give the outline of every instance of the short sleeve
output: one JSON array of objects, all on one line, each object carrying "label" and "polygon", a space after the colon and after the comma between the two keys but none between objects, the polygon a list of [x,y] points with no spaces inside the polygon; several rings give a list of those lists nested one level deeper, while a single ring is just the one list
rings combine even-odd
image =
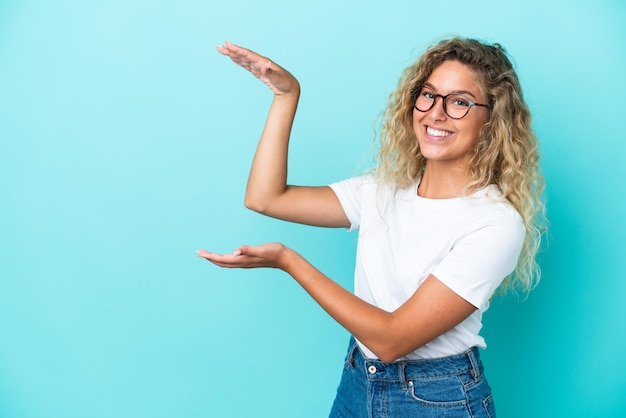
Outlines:
[{"label": "short sleeve", "polygon": [[366,195],[370,186],[375,183],[371,176],[361,176],[334,183],[329,186],[335,193],[351,225],[347,229],[351,231],[359,228],[361,219],[363,202],[367,199]]},{"label": "short sleeve", "polygon": [[450,252],[435,269],[432,274],[448,287],[480,310],[486,309],[490,298],[505,277],[514,271],[522,248],[525,235],[525,229],[520,216],[514,210],[501,211],[487,222],[483,222],[455,242]]}]

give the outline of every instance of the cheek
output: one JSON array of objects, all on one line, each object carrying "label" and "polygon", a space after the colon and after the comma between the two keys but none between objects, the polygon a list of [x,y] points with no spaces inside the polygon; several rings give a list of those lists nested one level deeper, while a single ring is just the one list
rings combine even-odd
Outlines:
[{"label": "cheek", "polygon": [[468,136],[472,138],[474,142],[477,142],[482,130],[484,124],[485,123],[481,120],[474,123],[468,124],[465,128],[466,133],[467,131]]},{"label": "cheek", "polygon": [[416,132],[421,129],[421,123],[424,118],[424,113],[418,111],[414,109],[412,113],[412,115],[413,127]]}]

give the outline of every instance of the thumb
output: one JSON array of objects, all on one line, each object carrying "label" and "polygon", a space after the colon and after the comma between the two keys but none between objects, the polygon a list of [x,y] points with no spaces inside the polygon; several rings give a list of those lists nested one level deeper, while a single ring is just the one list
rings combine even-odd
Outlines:
[{"label": "thumb", "polygon": [[233,256],[247,255],[251,255],[250,247],[247,245],[244,245],[240,246],[233,251]]}]

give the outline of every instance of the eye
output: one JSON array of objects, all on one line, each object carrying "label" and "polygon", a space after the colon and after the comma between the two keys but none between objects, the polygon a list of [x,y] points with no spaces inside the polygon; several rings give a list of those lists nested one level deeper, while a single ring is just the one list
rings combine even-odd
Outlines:
[{"label": "eye", "polygon": [[463,96],[452,96],[448,98],[449,102],[448,103],[453,106],[462,107],[468,107],[471,105],[472,101],[467,98]]},{"label": "eye", "polygon": [[428,90],[422,90],[421,95],[426,98],[433,100],[435,98],[435,94],[432,92]]}]

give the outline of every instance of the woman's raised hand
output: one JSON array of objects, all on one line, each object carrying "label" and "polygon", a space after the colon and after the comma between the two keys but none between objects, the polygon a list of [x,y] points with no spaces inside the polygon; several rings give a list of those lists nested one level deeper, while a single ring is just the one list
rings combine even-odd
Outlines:
[{"label": "woman's raised hand", "polygon": [[299,84],[296,78],[286,70],[276,64],[266,57],[260,55],[248,49],[240,47],[226,41],[223,46],[217,46],[217,51],[223,55],[229,56],[233,62],[244,68],[250,72],[269,87],[275,95],[299,94],[300,89]]}]

